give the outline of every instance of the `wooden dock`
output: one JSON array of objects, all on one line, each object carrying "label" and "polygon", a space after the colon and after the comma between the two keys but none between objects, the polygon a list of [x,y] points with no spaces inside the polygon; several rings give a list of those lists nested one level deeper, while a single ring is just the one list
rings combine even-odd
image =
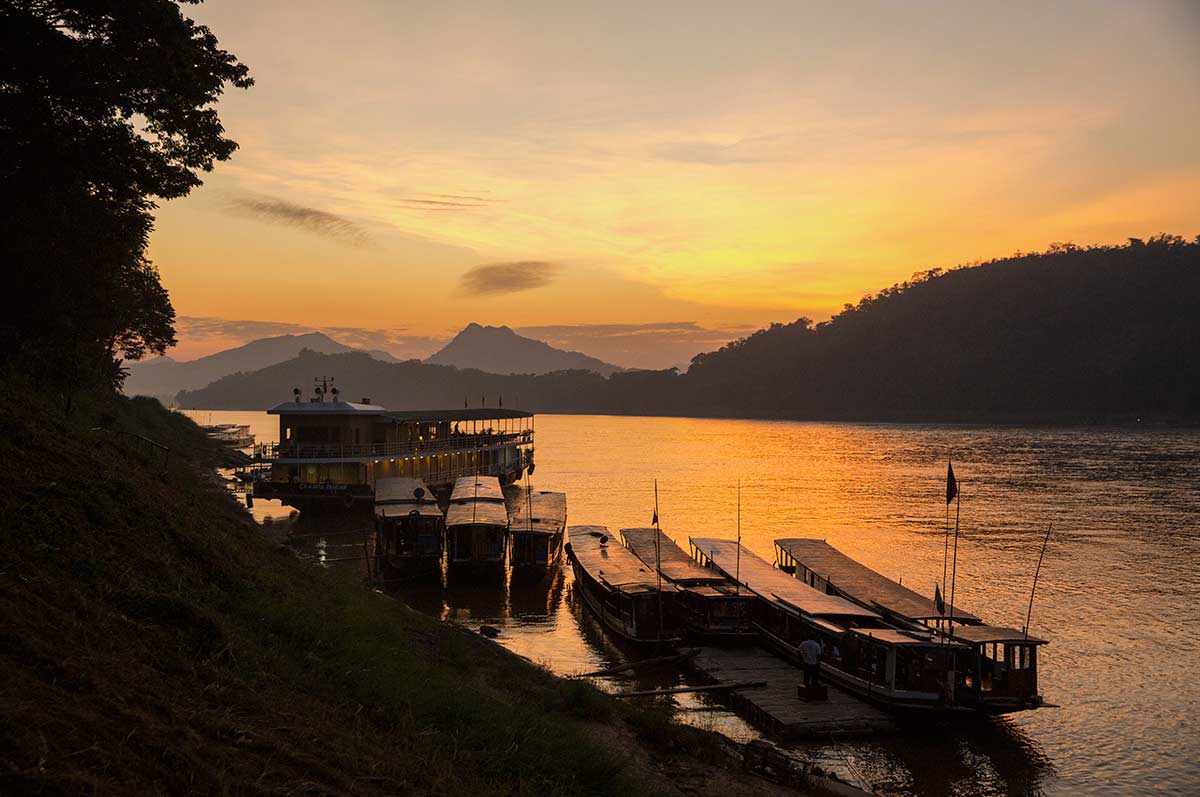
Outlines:
[{"label": "wooden dock", "polygon": [[787,739],[821,738],[871,735],[893,729],[893,723],[884,712],[829,684],[827,701],[807,702],[798,698],[797,687],[802,681],[802,671],[769,652],[756,647],[724,648],[706,647],[690,660],[691,669],[712,681],[765,682],[766,686],[728,692],[728,700],[738,712],[772,735]]}]

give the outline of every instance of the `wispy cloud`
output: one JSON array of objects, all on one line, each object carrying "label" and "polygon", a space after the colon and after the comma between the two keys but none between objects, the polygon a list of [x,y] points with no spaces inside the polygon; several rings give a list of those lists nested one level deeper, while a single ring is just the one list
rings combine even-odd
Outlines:
[{"label": "wispy cloud", "polygon": [[250,214],[263,220],[298,227],[322,236],[355,245],[361,245],[368,242],[369,238],[365,230],[352,220],[330,212],[297,204],[280,198],[265,196],[239,195],[231,198],[229,203],[232,209]]},{"label": "wispy cloud", "polygon": [[529,290],[545,286],[554,280],[562,270],[561,264],[543,261],[518,261],[512,262],[480,265],[469,270],[461,276],[459,286],[461,291],[469,294],[482,295],[513,293]]},{"label": "wispy cloud", "polygon": [[702,140],[681,140],[664,142],[654,148],[654,155],[661,159],[681,162],[714,165],[758,163],[774,159],[779,154],[770,152],[770,146],[779,140],[779,136],[761,136],[740,140],[728,145]]},{"label": "wispy cloud", "polygon": [[433,193],[417,192],[403,195],[394,200],[395,206],[405,209],[431,211],[461,211],[484,208],[492,206],[503,201],[478,194]]},{"label": "wispy cloud", "polygon": [[176,321],[176,328],[180,344],[178,352],[173,351],[171,355],[199,356],[246,343],[259,338],[321,332],[343,344],[361,349],[385,351],[400,359],[423,359],[444,345],[449,338],[408,334],[404,328],[377,328],[304,325],[290,322],[181,316]]},{"label": "wispy cloud", "polygon": [[520,334],[541,340],[559,348],[577,350],[624,367],[658,369],[674,366],[685,368],[695,354],[719,348],[726,343],[755,331],[759,327],[746,325],[709,328],[692,321],[673,321],[636,324],[593,324],[528,326],[515,329]]}]

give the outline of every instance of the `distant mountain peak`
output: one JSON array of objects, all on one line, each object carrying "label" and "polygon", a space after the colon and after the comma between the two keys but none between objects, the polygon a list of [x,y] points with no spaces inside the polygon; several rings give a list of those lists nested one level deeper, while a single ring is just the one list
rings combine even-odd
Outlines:
[{"label": "distant mountain peak", "polygon": [[500,374],[528,373],[541,374],[565,370],[588,370],[607,376],[624,369],[579,352],[559,350],[541,341],[519,335],[507,326],[486,326],[473,322],[464,327],[444,348],[424,361],[431,364],[448,365]]}]

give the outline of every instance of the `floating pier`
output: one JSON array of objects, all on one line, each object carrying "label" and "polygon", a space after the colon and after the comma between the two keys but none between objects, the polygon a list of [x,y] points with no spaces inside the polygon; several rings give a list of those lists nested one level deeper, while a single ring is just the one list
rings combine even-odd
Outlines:
[{"label": "floating pier", "polygon": [[802,681],[801,670],[772,654],[757,647],[720,648],[706,647],[689,660],[692,669],[704,677],[718,682],[763,683],[767,685],[745,690],[730,689],[727,699],[739,713],[774,736],[786,739],[795,739],[863,736],[892,730],[895,726],[885,713],[832,686],[828,686],[828,701],[806,702],[798,697],[797,688]]}]

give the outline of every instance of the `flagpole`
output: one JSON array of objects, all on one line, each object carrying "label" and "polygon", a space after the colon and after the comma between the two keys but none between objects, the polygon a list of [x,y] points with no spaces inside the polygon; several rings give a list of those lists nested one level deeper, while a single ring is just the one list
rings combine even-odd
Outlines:
[{"label": "flagpole", "polygon": [[741,487],[739,478],[738,484],[737,499],[737,551],[735,569],[735,595],[740,595],[740,562],[741,540],[740,511],[740,493]]},{"label": "flagpole", "polygon": [[1036,568],[1031,593],[1027,615],[1027,619],[1023,631],[1024,638],[1028,640],[1028,631],[1031,620],[1032,611],[1035,593],[1041,566],[1052,527],[1052,522],[1048,527],[1043,543]]},{"label": "flagpole", "polygon": [[657,586],[658,620],[659,629],[658,636],[659,641],[661,642],[663,634],[662,596],[661,579],[661,565],[660,542],[661,532],[659,518],[658,499],[657,478],[654,481],[654,499],[655,503],[654,516],[655,532],[656,530],[655,543]]},{"label": "flagpole", "polygon": [[[949,534],[950,530],[949,523],[949,501],[945,501],[945,524],[944,547],[943,570],[943,578],[941,583],[945,586],[947,579],[947,571],[949,555]],[[950,467],[950,461],[948,458],[948,470]]]},{"label": "flagpole", "polygon": [[956,569],[957,565],[957,547],[959,536],[959,524],[961,505],[961,485],[956,481],[956,517],[953,552],[953,559],[951,575],[951,590],[949,612],[949,632],[951,639],[953,636],[953,626],[955,606]]}]

